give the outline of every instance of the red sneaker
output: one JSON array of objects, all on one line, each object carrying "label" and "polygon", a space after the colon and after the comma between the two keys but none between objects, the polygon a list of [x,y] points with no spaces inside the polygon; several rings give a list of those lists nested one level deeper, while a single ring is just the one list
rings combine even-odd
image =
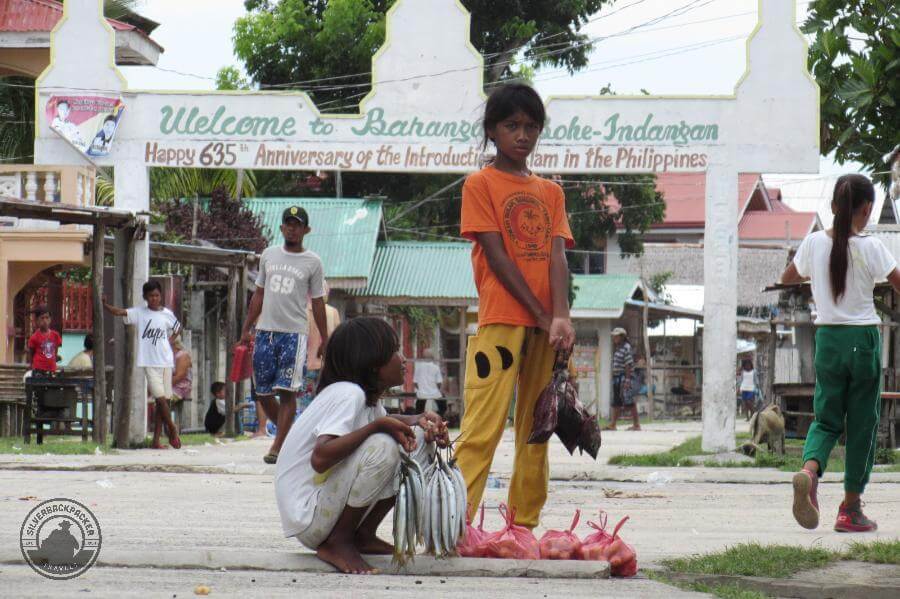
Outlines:
[{"label": "red sneaker", "polygon": [[857,501],[849,506],[842,503],[840,507],[834,530],[838,532],[869,532],[877,530],[877,523],[864,515],[862,511],[862,501]]},{"label": "red sneaker", "polygon": [[793,514],[797,522],[806,529],[816,529],[819,523],[819,510],[817,496],[818,474],[807,469],[803,469],[794,475],[793,480],[794,497],[793,506]]}]

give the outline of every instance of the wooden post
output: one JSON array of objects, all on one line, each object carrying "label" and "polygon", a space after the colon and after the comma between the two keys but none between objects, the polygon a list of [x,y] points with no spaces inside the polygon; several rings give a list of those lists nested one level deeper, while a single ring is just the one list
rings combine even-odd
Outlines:
[{"label": "wooden post", "polygon": [[460,422],[465,412],[465,388],[466,366],[467,340],[467,308],[464,306],[459,308],[460,320],[459,343],[459,370],[458,385]]},{"label": "wooden post", "polygon": [[[124,346],[117,349],[116,354],[122,356],[123,371],[121,388],[116,390],[116,407],[115,444],[117,448],[123,449],[129,447],[129,432],[131,416],[131,390],[135,373],[133,349],[134,343],[134,327],[127,325],[124,329]],[[122,305],[126,307],[133,306],[133,296],[132,283],[134,268],[135,244],[135,227],[127,227],[122,233],[124,244],[124,264],[121,270],[121,279],[116,282],[120,287],[121,291]]]},{"label": "wooden post", "polygon": [[94,225],[93,230],[92,257],[92,292],[94,353],[93,360],[94,385],[93,392],[93,420],[92,441],[105,445],[107,432],[106,420],[107,416],[106,403],[106,370],[104,312],[102,304],[104,289],[103,283],[105,226],[102,222]]},{"label": "wooden post", "polygon": [[[233,356],[232,352],[237,340],[236,332],[237,328],[238,279],[238,269],[231,265],[229,269],[226,328],[226,377],[230,374],[232,368]],[[235,398],[236,384],[230,381],[226,383],[226,436],[235,437],[235,420],[232,415],[235,404]]]},{"label": "wooden post", "polygon": [[[238,277],[236,310],[235,329],[235,344],[239,341],[238,337],[240,328],[245,320],[248,308],[247,297],[247,265],[244,261],[241,266],[237,269]],[[242,380],[237,385],[237,391],[235,404],[239,405],[249,393],[248,384],[246,380]],[[237,413],[234,418],[235,422],[240,417]]]},{"label": "wooden post", "polygon": [[774,403],[774,386],[776,370],[777,350],[777,326],[773,318],[770,322],[770,337],[767,349],[767,368],[765,380],[764,394],[766,403],[769,404]]},{"label": "wooden post", "polygon": [[[654,420],[654,407],[655,403],[653,391],[652,376],[652,362],[649,335],[649,291],[645,281],[642,278],[641,283],[643,290],[644,299],[643,306],[643,340],[645,360],[645,380],[647,391],[647,397],[649,402],[648,411],[649,420]],[[637,406],[634,411],[637,413]]]}]

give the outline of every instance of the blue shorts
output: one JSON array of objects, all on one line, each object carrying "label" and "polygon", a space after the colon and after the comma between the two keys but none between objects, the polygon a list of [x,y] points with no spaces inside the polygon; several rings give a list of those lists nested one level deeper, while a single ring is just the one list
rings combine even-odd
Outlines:
[{"label": "blue shorts", "polygon": [[754,402],[756,395],[755,391],[741,391],[741,398],[743,402]]},{"label": "blue shorts", "polygon": [[273,332],[261,330],[256,333],[253,358],[253,378],[256,395],[270,396],[275,394],[276,390],[299,391],[303,384],[303,373],[306,360],[307,336],[296,333]]}]

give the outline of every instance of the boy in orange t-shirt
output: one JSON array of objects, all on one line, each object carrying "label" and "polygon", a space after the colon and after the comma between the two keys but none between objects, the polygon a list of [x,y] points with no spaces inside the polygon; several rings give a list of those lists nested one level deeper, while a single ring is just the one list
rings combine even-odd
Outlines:
[{"label": "boy in orange t-shirt", "polygon": [[543,103],[535,91],[526,85],[508,85],[498,88],[487,101],[484,121],[485,135],[497,148],[496,159],[488,166],[468,177],[463,188],[461,234],[475,242],[472,254],[474,275],[479,297],[479,330],[467,345],[464,416],[457,458],[467,484],[470,514],[480,503],[495,449],[502,436],[510,404],[515,392],[515,459],[508,504],[516,510],[516,523],[532,528],[537,525],[546,498],[549,469],[546,444],[527,444],[532,428],[534,406],[543,388],[550,382],[556,351],[572,349],[575,337],[569,316],[567,266],[564,249],[575,246],[567,219],[564,193],[557,184],[534,175],[527,167],[527,158],[535,146],[546,119]]}]

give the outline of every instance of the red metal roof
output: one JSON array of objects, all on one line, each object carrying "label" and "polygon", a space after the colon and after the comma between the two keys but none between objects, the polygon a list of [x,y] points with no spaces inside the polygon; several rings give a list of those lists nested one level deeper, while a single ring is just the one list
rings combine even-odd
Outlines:
[{"label": "red metal roof", "polygon": [[739,239],[744,241],[749,240],[782,240],[789,236],[791,240],[796,241],[802,239],[811,232],[816,221],[816,212],[772,212],[752,211],[745,213],[739,225]]},{"label": "red metal roof", "polygon": [[[63,10],[62,4],[54,0],[0,0],[0,31],[7,32],[51,32],[62,16]],[[144,32],[132,25],[113,19],[106,19],[115,31],[135,31],[150,41],[155,45],[160,46]]]},{"label": "red metal roof", "polygon": [[[652,226],[657,229],[698,228],[705,224],[705,189],[706,177],[705,173],[664,173],[657,175],[657,190],[662,193],[666,204],[665,221]],[[739,175],[739,185],[737,201],[739,214],[743,212],[760,179],[760,174],[747,173]],[[612,196],[609,200],[610,209],[614,212],[619,209],[619,204]]]}]

